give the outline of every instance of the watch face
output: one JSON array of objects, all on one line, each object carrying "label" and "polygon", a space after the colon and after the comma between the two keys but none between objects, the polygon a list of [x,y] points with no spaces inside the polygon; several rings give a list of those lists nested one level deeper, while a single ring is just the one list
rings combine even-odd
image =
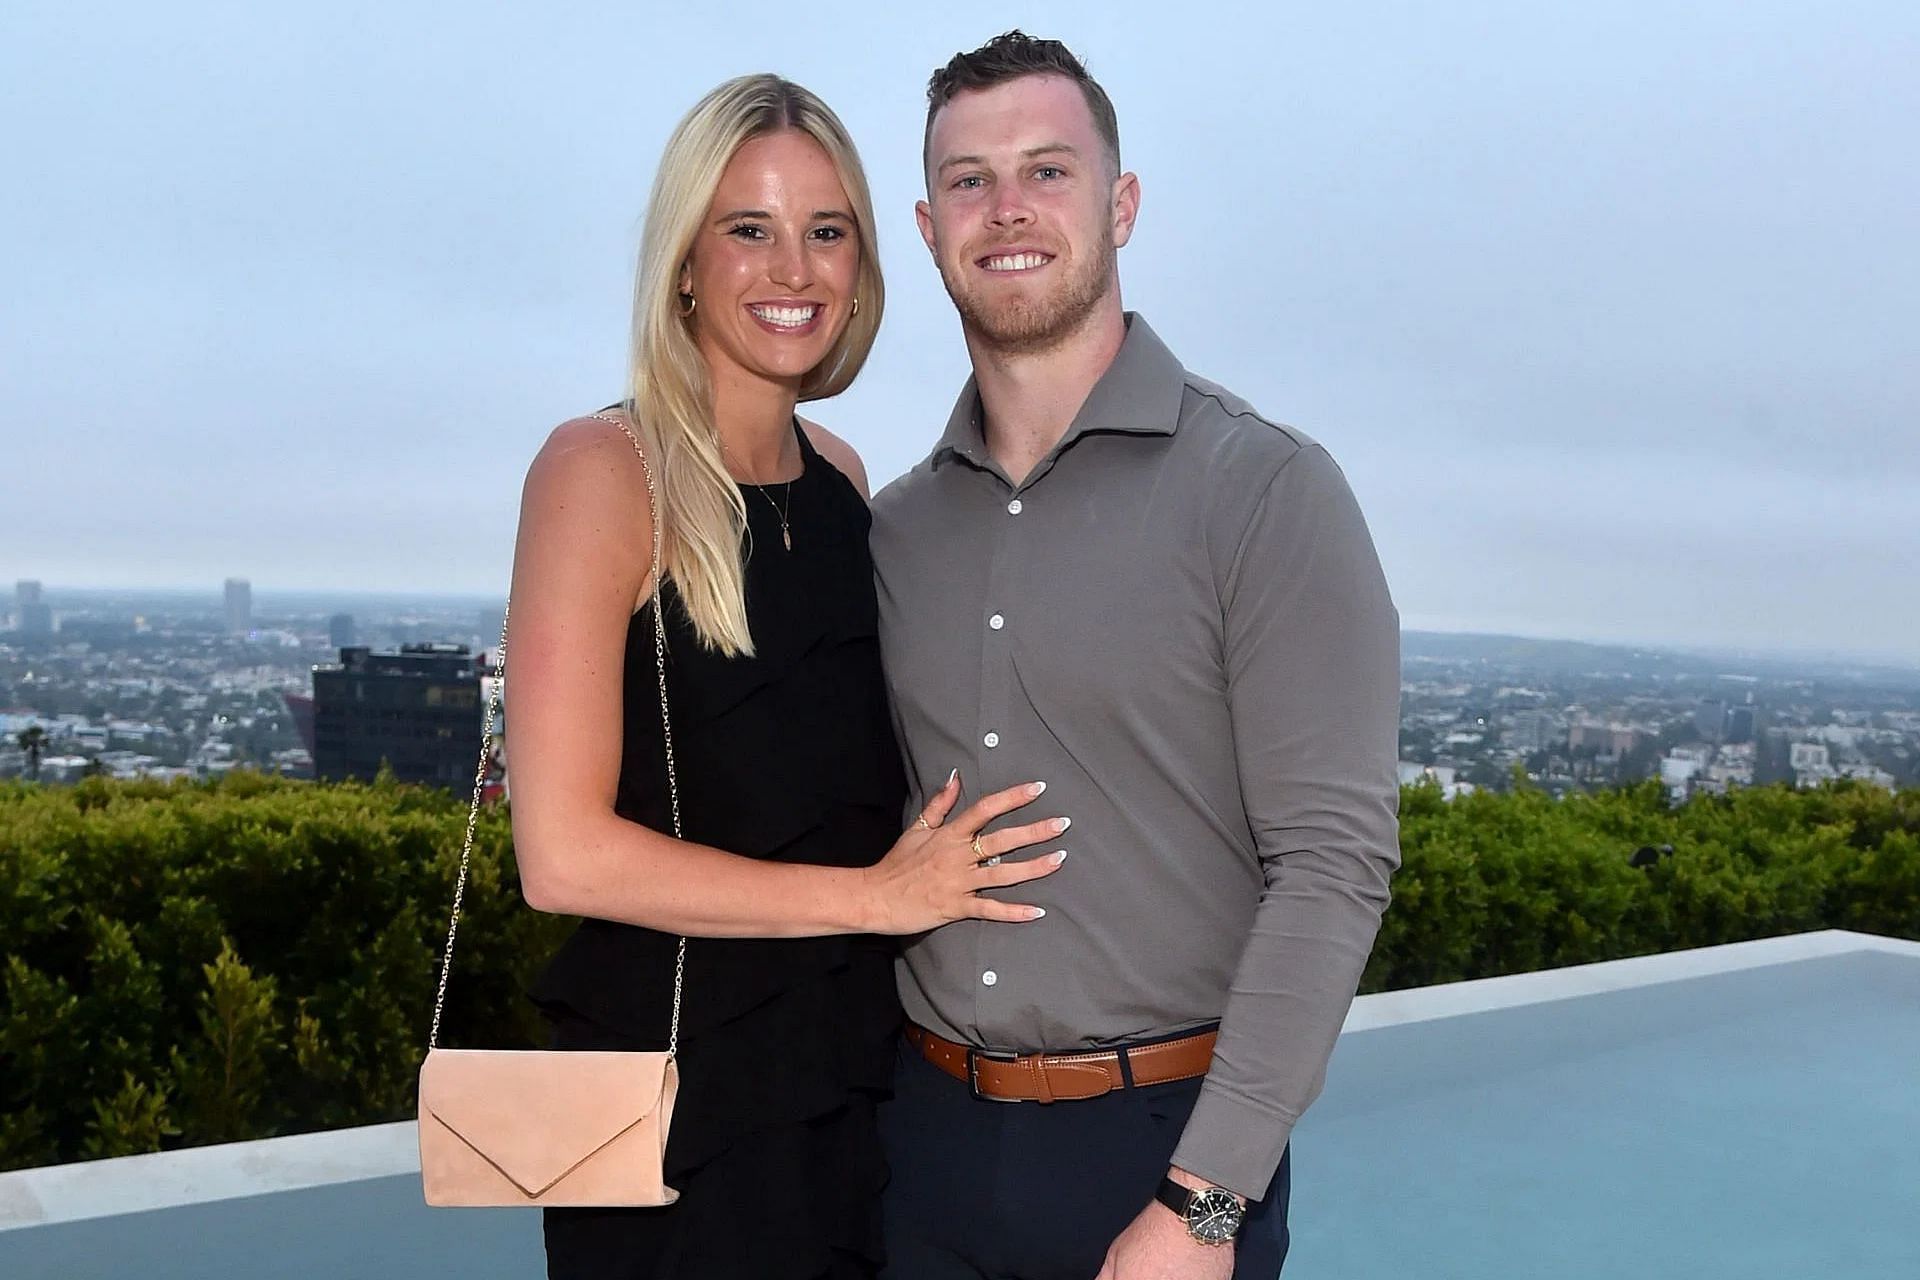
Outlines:
[{"label": "watch face", "polygon": [[1218,1188],[1195,1192],[1188,1209],[1187,1223],[1190,1234],[1197,1240],[1210,1244],[1224,1244],[1232,1240],[1242,1224],[1244,1212],[1240,1203],[1231,1193]]}]

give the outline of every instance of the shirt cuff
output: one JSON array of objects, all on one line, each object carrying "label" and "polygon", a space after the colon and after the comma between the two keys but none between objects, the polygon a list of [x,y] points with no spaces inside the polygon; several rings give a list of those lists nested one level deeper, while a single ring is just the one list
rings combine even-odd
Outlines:
[{"label": "shirt cuff", "polygon": [[1250,1204],[1264,1199],[1287,1146],[1293,1122],[1217,1088],[1207,1080],[1169,1163],[1245,1198]]}]

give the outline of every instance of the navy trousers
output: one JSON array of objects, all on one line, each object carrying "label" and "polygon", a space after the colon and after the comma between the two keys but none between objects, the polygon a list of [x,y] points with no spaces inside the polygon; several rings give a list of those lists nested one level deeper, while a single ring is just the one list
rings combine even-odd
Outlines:
[{"label": "navy trousers", "polygon": [[[1099,1098],[1052,1103],[1005,1103],[975,1099],[965,1085],[940,1071],[903,1043],[900,1051],[893,1099],[880,1107],[880,1127],[893,1173],[884,1202],[888,1280],[1093,1280],[1113,1240],[1150,1203],[1200,1090],[1199,1079],[1117,1090]],[[1266,1197],[1251,1206],[1236,1245],[1235,1280],[1275,1280],[1288,1248],[1290,1156],[1284,1156]]]}]

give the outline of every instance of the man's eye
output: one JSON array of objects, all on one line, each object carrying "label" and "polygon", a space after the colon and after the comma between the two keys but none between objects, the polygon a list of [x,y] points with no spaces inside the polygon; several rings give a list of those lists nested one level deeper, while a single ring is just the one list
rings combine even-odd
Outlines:
[{"label": "man's eye", "polygon": [[1049,179],[1064,176],[1064,172],[1058,166],[1043,166],[1037,170],[1035,176],[1044,179]]},{"label": "man's eye", "polygon": [[984,179],[977,175],[967,175],[960,178],[953,184],[956,188],[969,190],[974,189],[984,184]]}]

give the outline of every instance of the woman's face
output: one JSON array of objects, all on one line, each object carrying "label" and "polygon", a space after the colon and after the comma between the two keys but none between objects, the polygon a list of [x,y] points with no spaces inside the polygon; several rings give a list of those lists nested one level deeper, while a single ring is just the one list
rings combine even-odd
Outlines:
[{"label": "woman's face", "polygon": [[850,203],[828,153],[806,133],[789,130],[753,138],[735,151],[722,176],[681,276],[680,291],[696,300],[691,323],[697,343],[717,379],[731,369],[762,380],[797,384],[832,348],[851,316],[862,250]]}]

